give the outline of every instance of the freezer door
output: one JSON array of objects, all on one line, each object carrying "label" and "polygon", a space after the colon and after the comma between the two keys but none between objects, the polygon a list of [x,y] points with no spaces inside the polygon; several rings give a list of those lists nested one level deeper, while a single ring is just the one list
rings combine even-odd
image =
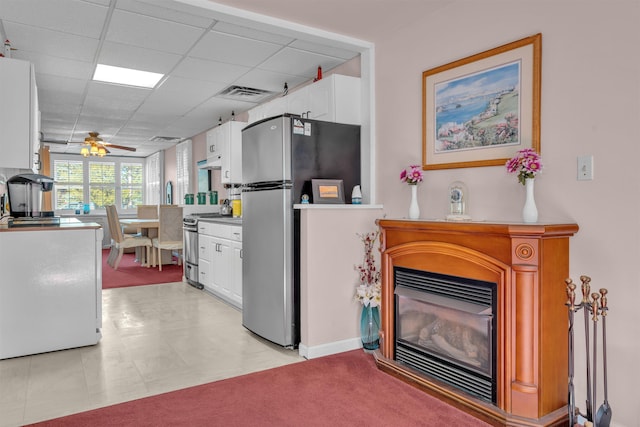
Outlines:
[{"label": "freezer door", "polygon": [[291,179],[290,155],[290,118],[286,116],[280,116],[248,126],[242,132],[242,169],[243,173],[242,180],[243,184],[272,181],[287,181]]},{"label": "freezer door", "polygon": [[291,189],[273,189],[269,190],[243,192],[243,326],[266,339],[283,346],[294,346],[297,342],[295,319],[296,309],[294,302],[293,260],[292,253],[293,239],[291,197]]}]

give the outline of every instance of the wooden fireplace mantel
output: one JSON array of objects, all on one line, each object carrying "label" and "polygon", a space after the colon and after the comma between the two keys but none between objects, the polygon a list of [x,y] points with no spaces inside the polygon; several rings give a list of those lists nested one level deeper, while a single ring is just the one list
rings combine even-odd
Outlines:
[{"label": "wooden fireplace mantel", "polygon": [[[569,238],[579,230],[578,224],[538,223],[534,224],[508,223],[424,221],[381,219],[377,221],[381,231],[382,288],[382,312],[381,349],[375,354],[378,367],[494,425],[523,426],[552,426],[567,424],[568,374],[567,308],[564,280],[569,276]],[[436,273],[487,281],[497,284],[497,400],[495,405],[475,398],[395,361],[394,270],[396,266]]]}]

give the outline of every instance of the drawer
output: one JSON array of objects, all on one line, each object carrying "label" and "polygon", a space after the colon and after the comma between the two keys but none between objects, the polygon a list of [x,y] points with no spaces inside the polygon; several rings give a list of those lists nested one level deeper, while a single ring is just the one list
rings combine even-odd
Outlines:
[{"label": "drawer", "polygon": [[229,227],[232,234],[231,235],[230,239],[236,241],[242,241],[242,227],[234,226]]}]

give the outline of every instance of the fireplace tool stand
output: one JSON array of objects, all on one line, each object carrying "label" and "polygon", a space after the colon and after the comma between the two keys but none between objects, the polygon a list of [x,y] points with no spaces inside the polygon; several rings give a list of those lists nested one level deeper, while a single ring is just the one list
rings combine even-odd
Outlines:
[{"label": "fireplace tool stand", "polygon": [[[606,325],[605,321],[608,310],[607,297],[608,289],[602,288],[598,292],[590,293],[590,287],[591,277],[580,275],[582,298],[581,302],[576,305],[576,287],[571,278],[565,279],[567,299],[565,304],[568,308],[569,323],[568,338],[569,353],[568,368],[568,394],[569,426],[580,425],[587,427],[609,427],[611,419],[611,408],[608,403],[607,386],[606,332]],[[574,361],[575,357],[574,340],[574,314],[583,309],[586,349],[586,388],[587,396],[585,414],[581,413],[575,404],[574,375]],[[604,401],[596,413],[597,367],[597,336],[599,315],[602,319],[603,359],[604,393]],[[591,344],[589,340],[590,321],[593,321],[593,339]],[[592,353],[592,358],[590,361],[590,353]]]}]

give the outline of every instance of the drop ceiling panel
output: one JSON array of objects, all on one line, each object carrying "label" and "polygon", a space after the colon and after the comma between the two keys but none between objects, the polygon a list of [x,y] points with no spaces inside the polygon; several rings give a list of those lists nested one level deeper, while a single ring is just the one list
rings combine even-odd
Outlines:
[{"label": "drop ceiling panel", "polygon": [[179,77],[169,77],[163,84],[150,95],[140,108],[140,112],[151,112],[167,114],[167,113],[174,114],[183,115],[193,108],[206,100],[224,88],[225,84],[190,80]]},{"label": "drop ceiling panel", "polygon": [[260,69],[282,73],[287,73],[302,76],[309,78],[316,76],[318,66],[322,66],[325,71],[333,68],[343,62],[337,58],[291,48],[286,48],[271,57],[259,66]]},{"label": "drop ceiling panel", "polygon": [[288,47],[294,48],[305,51],[313,52],[326,55],[344,60],[349,60],[359,55],[355,52],[326,45],[322,45],[315,43],[302,40],[294,40]]},{"label": "drop ceiling panel", "polygon": [[174,76],[190,79],[230,84],[248,72],[251,68],[246,66],[230,64],[217,61],[212,61],[191,57],[187,57],[176,67],[172,74]]},{"label": "drop ceiling panel", "polygon": [[49,54],[83,62],[93,62],[100,40],[53,31],[36,27],[8,22],[4,22],[4,27],[7,38],[12,41],[12,47],[19,49],[28,57],[28,52],[33,52]]},{"label": "drop ceiling panel", "polygon": [[99,39],[103,24],[109,8],[85,2],[70,0],[49,0],[45,2],[37,3],[32,1],[18,0],[3,0],[0,4],[0,15],[5,22],[10,21],[77,35]]},{"label": "drop ceiling panel", "polygon": [[198,28],[165,20],[132,13],[120,10],[115,10],[106,36],[107,40],[120,43],[167,52],[182,54],[186,53],[201,35],[203,31]]},{"label": "drop ceiling panel", "polygon": [[67,96],[76,97],[83,97],[87,83],[87,81],[85,80],[65,77],[47,74],[38,74],[37,86],[40,94],[40,90],[45,91],[58,92]]},{"label": "drop ceiling panel", "polygon": [[291,89],[308,80],[308,77],[297,76],[258,69],[254,69],[234,83],[241,86],[247,86],[266,90],[278,93],[283,92],[285,81],[290,89]]},{"label": "drop ceiling panel", "polygon": [[190,56],[233,64],[249,66],[256,66],[281,49],[281,45],[249,39],[242,37],[211,31],[206,34],[193,49],[190,53]]},{"label": "drop ceiling panel", "polygon": [[268,42],[284,46],[294,42],[295,39],[290,37],[267,32],[220,21],[215,24],[213,29],[214,31],[243,37],[259,41]]},{"label": "drop ceiling panel", "polygon": [[[84,62],[33,52],[28,52],[28,58],[20,51],[15,51],[13,57],[30,61],[34,64],[34,68],[37,74],[45,73],[51,75],[76,79],[88,80],[93,76],[94,64],[89,62]],[[38,85],[40,79],[37,77]]]},{"label": "drop ceiling panel", "polygon": [[172,70],[183,57],[180,55],[148,49],[120,43],[105,41],[103,45],[98,59],[98,63],[109,65],[165,74]]},{"label": "drop ceiling panel", "polygon": [[176,9],[174,2],[156,0],[148,1],[124,0],[119,0],[115,6],[119,9],[165,20],[201,28],[207,28],[212,24],[213,20],[203,14],[183,12]]}]

